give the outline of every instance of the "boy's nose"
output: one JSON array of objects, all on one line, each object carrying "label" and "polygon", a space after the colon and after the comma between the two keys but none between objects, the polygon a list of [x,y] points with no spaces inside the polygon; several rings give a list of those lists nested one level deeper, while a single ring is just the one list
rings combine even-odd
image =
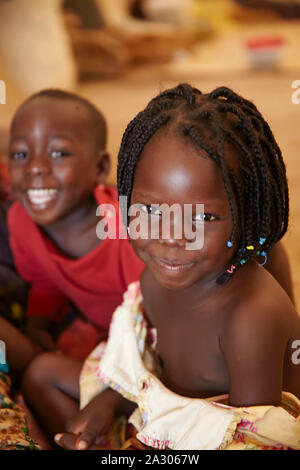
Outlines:
[{"label": "boy's nose", "polygon": [[26,169],[28,174],[36,175],[40,175],[49,173],[50,171],[50,166],[46,159],[41,157],[32,157],[29,161]]}]

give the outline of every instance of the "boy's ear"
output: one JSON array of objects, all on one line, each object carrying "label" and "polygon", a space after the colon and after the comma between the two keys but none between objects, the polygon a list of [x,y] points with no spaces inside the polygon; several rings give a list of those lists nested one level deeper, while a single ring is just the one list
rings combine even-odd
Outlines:
[{"label": "boy's ear", "polygon": [[107,178],[110,171],[111,164],[110,161],[110,157],[107,151],[101,149],[98,153],[97,158],[97,182],[98,184],[103,183],[105,182]]}]

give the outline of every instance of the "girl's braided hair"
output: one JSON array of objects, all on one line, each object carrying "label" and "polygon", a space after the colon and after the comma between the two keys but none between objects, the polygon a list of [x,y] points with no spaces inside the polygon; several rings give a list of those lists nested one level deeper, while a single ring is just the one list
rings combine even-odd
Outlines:
[{"label": "girl's braided hair", "polygon": [[[208,155],[220,168],[230,207],[233,223],[233,228],[230,241],[238,240],[238,247],[231,263],[235,268],[244,263],[251,257],[259,254],[263,244],[264,253],[268,251],[274,243],[280,240],[287,230],[289,213],[289,199],[285,165],[283,161],[282,154],[269,126],[253,103],[243,98],[228,88],[220,87],[207,94],[203,94],[197,89],[187,84],[180,84],[174,88],[164,91],[150,101],[146,108],[130,122],[123,136],[118,157],[117,179],[119,196],[127,196],[127,208],[125,208],[125,218],[126,222],[130,203],[136,165],[147,142],[161,129],[172,129],[176,135],[193,143],[195,147],[206,151]],[[239,172],[234,172],[226,159],[225,145],[234,149],[239,159]],[[229,279],[231,274],[227,271],[216,280],[221,285]],[[254,247],[250,250],[244,250],[249,246]]]}]

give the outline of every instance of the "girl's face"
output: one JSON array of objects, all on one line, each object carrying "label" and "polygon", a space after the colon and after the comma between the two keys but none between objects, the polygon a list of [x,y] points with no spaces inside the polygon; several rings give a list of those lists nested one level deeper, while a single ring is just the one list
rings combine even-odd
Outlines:
[{"label": "girl's face", "polygon": [[[233,224],[229,204],[223,183],[221,172],[217,165],[207,157],[204,151],[197,151],[193,145],[171,135],[154,136],[146,146],[140,158],[135,174],[131,204],[140,204],[143,215],[149,219],[161,216],[156,206],[164,203],[170,205],[179,204],[184,215],[184,204],[192,204],[193,212],[193,230],[204,230],[204,244],[202,249],[192,250],[186,250],[186,244],[192,241],[185,237],[183,228],[180,239],[174,230],[174,219],[171,218],[170,236],[163,238],[161,230],[157,239],[153,238],[132,240],[132,244],[136,253],[152,273],[160,284],[169,289],[175,290],[187,288],[198,281],[214,281],[223,270],[225,266],[230,260],[236,248],[235,244],[229,249],[226,245],[232,232]],[[196,204],[204,204],[204,214],[196,214]]]}]

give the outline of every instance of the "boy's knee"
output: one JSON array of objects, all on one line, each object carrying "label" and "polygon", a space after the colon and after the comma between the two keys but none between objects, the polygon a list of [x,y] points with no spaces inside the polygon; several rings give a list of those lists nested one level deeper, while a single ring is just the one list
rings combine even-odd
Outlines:
[{"label": "boy's knee", "polygon": [[56,369],[57,365],[57,354],[48,352],[39,355],[34,359],[32,360],[30,364],[27,368],[23,376],[22,383],[22,388],[25,393],[30,392],[33,387],[41,389],[41,388],[46,387],[53,384],[54,377],[54,373]]}]

